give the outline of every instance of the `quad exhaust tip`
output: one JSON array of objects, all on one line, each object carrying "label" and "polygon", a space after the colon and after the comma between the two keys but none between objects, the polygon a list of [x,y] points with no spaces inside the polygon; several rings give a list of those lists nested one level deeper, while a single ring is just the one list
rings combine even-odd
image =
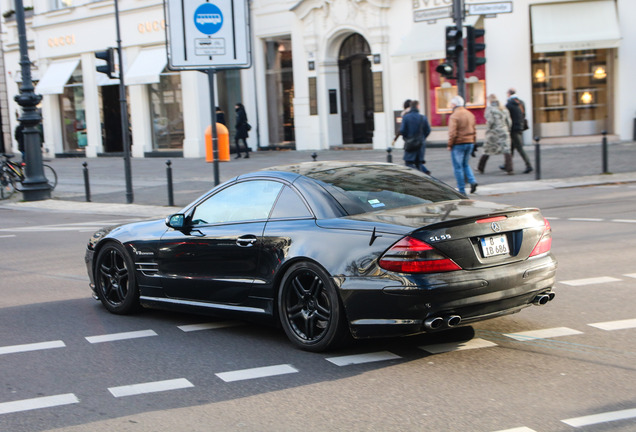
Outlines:
[{"label": "quad exhaust tip", "polygon": [[437,330],[443,328],[450,328],[455,327],[461,323],[461,317],[457,315],[450,315],[442,317],[442,316],[431,317],[425,320],[424,325],[426,329],[431,330]]},{"label": "quad exhaust tip", "polygon": [[543,293],[538,295],[534,298],[532,303],[535,305],[544,305],[553,300],[555,296],[555,292],[546,292],[548,293]]}]

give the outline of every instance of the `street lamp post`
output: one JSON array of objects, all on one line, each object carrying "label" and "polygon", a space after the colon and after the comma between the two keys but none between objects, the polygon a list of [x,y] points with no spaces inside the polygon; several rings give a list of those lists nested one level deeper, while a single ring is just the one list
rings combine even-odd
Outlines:
[{"label": "street lamp post", "polygon": [[35,94],[31,74],[31,63],[28,56],[28,51],[23,1],[15,0],[15,11],[18,30],[22,83],[20,89],[20,94],[15,97],[16,102],[22,107],[22,116],[18,119],[23,127],[24,150],[26,159],[25,178],[22,183],[24,201],[36,201],[51,198],[51,188],[44,174],[41,149],[42,141],[38,127],[42,119],[37,107],[43,96]]}]

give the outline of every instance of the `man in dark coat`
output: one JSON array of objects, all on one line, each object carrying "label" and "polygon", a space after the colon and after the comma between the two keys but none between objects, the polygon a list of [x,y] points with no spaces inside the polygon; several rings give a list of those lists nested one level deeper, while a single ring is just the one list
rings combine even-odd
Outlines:
[{"label": "man in dark coat", "polygon": [[[405,114],[402,120],[400,131],[405,143],[405,148],[403,158],[405,165],[429,174],[431,172],[424,166],[425,144],[426,137],[432,132],[426,116],[419,114],[419,101],[411,101],[409,112]],[[407,149],[407,143],[412,141],[418,144],[413,149]]]},{"label": "man in dark coat", "polygon": [[[516,95],[516,90],[512,88],[507,91],[508,98],[506,106],[510,113],[512,124],[510,129],[511,139],[511,153],[513,157],[516,149],[524,161],[526,165],[525,173],[530,173],[533,169],[529,159],[523,148],[523,137],[525,114],[525,104]],[[504,171],[506,167],[500,166]]]}]

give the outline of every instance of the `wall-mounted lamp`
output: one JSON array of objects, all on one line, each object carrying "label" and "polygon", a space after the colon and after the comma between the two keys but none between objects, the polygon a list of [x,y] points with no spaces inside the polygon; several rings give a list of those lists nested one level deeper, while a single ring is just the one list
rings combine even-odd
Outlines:
[{"label": "wall-mounted lamp", "polygon": [[591,92],[587,91],[586,91],[582,93],[580,97],[580,102],[583,104],[591,104],[593,101],[593,96]]},{"label": "wall-mounted lamp", "polygon": [[381,62],[381,55],[379,54],[374,54],[373,57],[373,63],[376,64],[380,64]]},{"label": "wall-mounted lamp", "polygon": [[313,61],[308,61],[308,70],[310,71],[314,71],[315,69],[315,62]]}]

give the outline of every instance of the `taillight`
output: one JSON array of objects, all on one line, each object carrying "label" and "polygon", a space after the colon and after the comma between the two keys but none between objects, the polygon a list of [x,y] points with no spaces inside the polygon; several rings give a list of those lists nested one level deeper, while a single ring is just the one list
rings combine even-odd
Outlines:
[{"label": "taillight", "polygon": [[551,227],[547,219],[544,218],[544,224],[545,222],[544,230],[542,236],[538,242],[535,246],[529,257],[540,255],[549,252],[551,248],[552,237],[551,234]]},{"label": "taillight", "polygon": [[454,261],[443,255],[434,248],[428,244],[412,237],[406,236],[392,246],[381,258],[379,262],[380,267],[386,270],[403,273],[433,273],[453,271],[462,269]]}]

